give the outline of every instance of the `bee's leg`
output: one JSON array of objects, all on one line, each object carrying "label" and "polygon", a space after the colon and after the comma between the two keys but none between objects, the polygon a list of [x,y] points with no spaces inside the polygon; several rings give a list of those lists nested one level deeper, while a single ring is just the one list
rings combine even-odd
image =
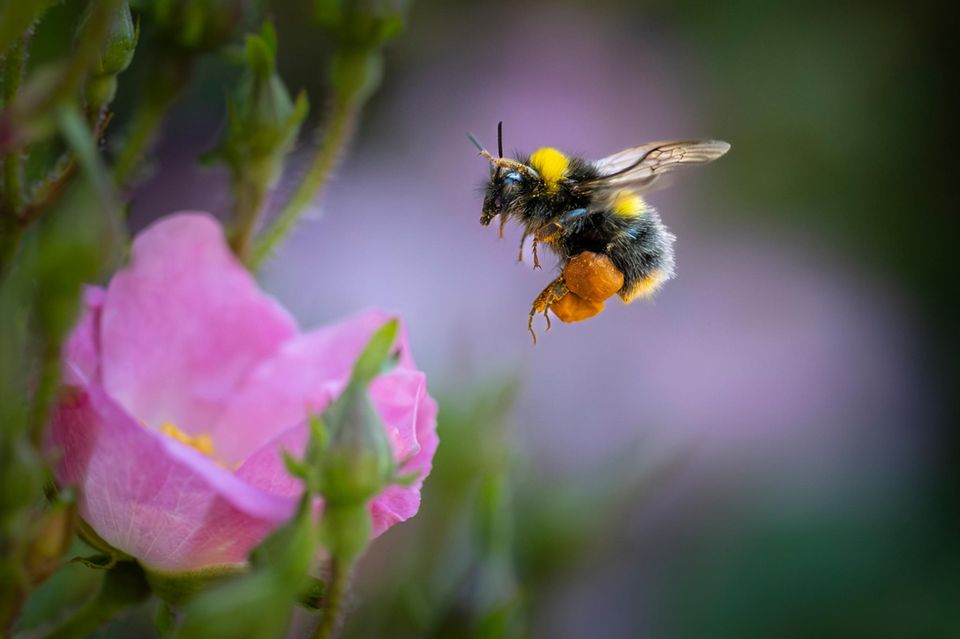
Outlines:
[{"label": "bee's leg", "polygon": [[528,236],[528,232],[524,231],[521,239],[518,257],[518,262],[523,262],[523,257],[525,242]]},{"label": "bee's leg", "polygon": [[564,277],[561,275],[550,283],[537,297],[532,304],[528,319],[528,329],[532,336],[534,344],[536,344],[537,338],[532,326],[534,318],[537,313],[543,313],[547,323],[547,332],[551,327],[551,321],[548,314],[550,306],[566,295],[569,291]]},{"label": "bee's leg", "polygon": [[533,260],[533,269],[540,269],[541,267],[538,256],[537,248],[538,244],[538,237],[534,233],[532,246]]},{"label": "bee's leg", "polygon": [[508,217],[505,213],[501,213],[500,215],[499,238],[502,239],[504,238],[504,228],[507,222]]},{"label": "bee's leg", "polygon": [[579,208],[566,212],[544,226],[538,231],[537,236],[540,241],[552,243],[564,235],[572,235],[580,231],[584,224],[588,210],[587,208]]}]

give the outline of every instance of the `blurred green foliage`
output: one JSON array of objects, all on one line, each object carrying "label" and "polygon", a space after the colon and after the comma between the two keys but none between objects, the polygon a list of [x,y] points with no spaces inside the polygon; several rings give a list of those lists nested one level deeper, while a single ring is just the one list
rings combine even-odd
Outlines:
[{"label": "blurred green foliage", "polygon": [[345,626],[346,637],[447,638],[501,639],[532,636],[540,615],[548,614],[551,593],[576,579],[580,569],[614,561],[613,555],[638,507],[683,465],[683,454],[655,462],[645,461],[637,448],[628,448],[621,456],[577,482],[573,478],[546,476],[532,467],[526,456],[513,445],[511,415],[520,380],[509,375],[495,382],[440,398],[441,411],[439,429],[442,442],[416,518],[373,547],[358,587],[365,595]]},{"label": "blurred green foliage", "polygon": [[[228,52],[245,26],[263,22],[263,6],[240,0],[167,0],[129,3],[122,0],[0,2],[0,163],[3,169],[0,213],[0,447],[0,634],[9,630],[26,602],[20,629],[41,628],[52,636],[86,636],[121,612],[146,600],[152,587],[168,592],[173,585],[104,546],[105,554],[84,558],[80,565],[104,571],[95,581],[64,559],[75,529],[75,503],[71,491],[55,492],[43,448],[45,423],[60,382],[60,348],[78,316],[83,284],[101,282],[120,264],[127,245],[122,198],[130,181],[140,174],[166,113],[190,83],[198,57]],[[206,592],[176,614],[161,606],[156,617],[157,629],[187,636],[276,636],[284,630],[296,600],[317,606],[321,583],[307,577],[317,544],[308,500],[298,516],[258,548],[250,574],[223,578],[228,582]],[[275,70],[277,35],[269,25],[246,38],[245,73],[230,101],[227,135],[221,152],[235,176],[237,228],[243,229],[242,258],[255,236],[266,193],[277,181],[284,157],[292,148],[307,110],[303,92],[294,103]],[[283,232],[272,234],[269,247],[275,246],[323,184],[352,131],[350,124],[379,81],[362,69],[341,69],[332,60],[332,103],[340,105],[318,157],[298,193],[300,204],[285,212]],[[399,8],[347,1],[336,3],[338,16],[317,14],[307,5],[303,14],[340,44],[330,54],[379,58],[382,44],[399,30]],[[131,65],[135,52],[145,60],[136,67],[144,82],[126,123],[126,136],[115,157],[104,157],[101,142],[113,118],[112,103],[122,85],[117,76]],[[365,382],[350,397],[334,405],[344,410],[331,435],[326,483],[344,484],[355,467],[332,464],[358,414],[352,407],[365,396]],[[351,540],[354,551],[334,553],[350,564],[369,538],[341,532],[334,536]],[[29,602],[26,596],[62,565],[62,571]],[[87,596],[68,603],[61,596],[83,590],[74,584],[84,583]],[[381,473],[373,490],[392,480],[392,467]],[[365,519],[368,495],[356,499]],[[377,451],[389,450],[384,440]]]},{"label": "blurred green foliage", "polygon": [[[716,224],[771,222],[797,226],[901,284],[921,304],[932,330],[925,347],[938,365],[944,401],[940,422],[918,424],[943,441],[920,499],[908,505],[878,506],[868,512],[773,520],[763,508],[738,513],[735,523],[700,532],[649,594],[662,637],[952,637],[958,635],[960,451],[960,399],[952,391],[960,380],[959,310],[953,291],[958,267],[950,257],[960,221],[946,206],[952,168],[943,138],[953,115],[942,80],[949,76],[950,22],[921,4],[735,1],[719,4],[654,0],[643,3],[609,1],[601,9],[616,13],[625,31],[653,23],[702,61],[705,127],[734,141],[734,153],[712,173],[727,209]],[[50,508],[43,489],[49,478],[37,448],[48,401],[57,385],[59,345],[77,313],[82,283],[101,281],[123,253],[124,236],[111,178],[123,187],[139,174],[164,115],[192,80],[198,58],[222,52],[265,17],[254,3],[201,0],[135,1],[133,21],[122,2],[106,3],[102,33],[120,35],[106,51],[74,37],[77,24],[89,29],[88,2],[0,0],[0,52],[4,52],[4,108],[16,94],[8,53],[37,18],[24,80],[30,98],[29,157],[21,159],[4,146],[4,164],[23,172],[24,198],[40,197],[44,213],[28,226],[12,224],[8,209],[0,222],[5,256],[0,296],[0,618],[12,615],[24,594],[45,575],[32,573],[28,537],[45,530],[55,539],[69,502]],[[673,465],[637,467],[631,454],[587,482],[538,477],[510,441],[510,412],[517,379],[446,396],[441,403],[441,444],[418,517],[375,544],[360,571],[360,599],[344,630],[350,637],[528,637],[552,611],[551,594],[585,566],[637,559],[620,535],[628,513]],[[298,5],[263,3],[273,13],[310,15],[325,37],[309,44],[321,60],[302,71],[343,103],[363,103],[379,85],[383,68],[382,45],[399,33],[402,12],[391,4],[320,1]],[[189,636],[273,635],[286,625],[296,579],[272,569],[305,552],[302,515],[264,545],[282,556],[196,601],[181,632]],[[143,598],[142,577],[128,561],[102,571],[68,562],[28,599],[19,623],[24,631],[102,621]],[[288,151],[303,114],[271,68],[277,44],[264,32],[249,37],[246,79],[226,133],[238,172],[261,141],[229,137],[265,120],[273,127],[265,155],[275,162]],[[144,636],[177,628],[169,608],[153,600],[112,621],[98,636]],[[111,173],[97,152],[100,123],[81,108],[83,99],[107,109],[117,90],[123,139]],[[354,123],[352,114],[342,120],[308,190],[310,197],[322,186]],[[455,21],[466,2],[422,2],[418,11]],[[130,72],[120,77],[132,47],[139,48]],[[510,20],[510,2],[490,6]],[[66,557],[92,553],[76,543]],[[236,625],[220,625],[225,613]],[[272,614],[258,615],[266,601]]]}]

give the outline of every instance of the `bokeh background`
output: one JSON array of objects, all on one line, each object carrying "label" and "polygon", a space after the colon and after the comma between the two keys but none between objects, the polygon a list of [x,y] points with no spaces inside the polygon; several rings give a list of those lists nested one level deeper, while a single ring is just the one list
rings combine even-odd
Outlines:
[{"label": "bokeh background", "polygon": [[[957,218],[944,205],[952,152],[940,127],[951,115],[938,87],[945,68],[946,25],[913,3],[628,2],[419,0],[412,8],[406,32],[389,51],[384,86],[368,108],[352,150],[307,221],[263,272],[262,282],[307,328],[372,305],[398,311],[407,323],[415,353],[441,406],[441,445],[419,517],[378,539],[360,571],[346,632],[349,637],[960,637],[960,544],[957,536],[956,259]],[[678,276],[650,302],[616,303],[586,324],[558,324],[533,347],[525,326],[530,301],[553,276],[516,260],[519,232],[510,227],[504,242],[478,224],[485,165],[464,137],[471,130],[491,148],[501,119],[507,148],[529,151],[544,144],[596,158],[656,138],[715,137],[732,142],[732,152],[714,165],[679,175],[673,187],[649,198],[677,236]],[[179,208],[228,212],[227,174],[194,161],[218,139],[230,66],[212,59],[202,65],[189,93],[165,127],[156,173],[136,190],[131,219],[137,227]],[[307,87],[314,105],[323,104],[323,44],[301,17],[300,2],[267,2],[280,32],[280,72],[290,88]],[[284,181],[274,197],[280,203],[292,186]]]}]

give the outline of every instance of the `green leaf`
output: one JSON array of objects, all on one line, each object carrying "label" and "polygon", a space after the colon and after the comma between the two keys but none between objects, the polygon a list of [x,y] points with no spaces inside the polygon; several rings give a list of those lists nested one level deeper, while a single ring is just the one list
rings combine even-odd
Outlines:
[{"label": "green leaf", "polygon": [[0,58],[4,55],[8,48],[51,6],[58,0],[2,0],[0,4]]},{"label": "green leaf", "polygon": [[142,568],[135,562],[125,561],[118,563],[105,573],[100,590],[95,597],[67,620],[47,635],[47,639],[68,639],[87,636],[123,611],[144,601],[151,593]]},{"label": "green leaf", "polygon": [[101,204],[118,229],[120,225],[120,209],[119,199],[114,189],[107,170],[103,163],[95,140],[84,118],[75,105],[65,104],[58,110],[58,123],[67,145],[74,154],[85,176],[95,188]]}]

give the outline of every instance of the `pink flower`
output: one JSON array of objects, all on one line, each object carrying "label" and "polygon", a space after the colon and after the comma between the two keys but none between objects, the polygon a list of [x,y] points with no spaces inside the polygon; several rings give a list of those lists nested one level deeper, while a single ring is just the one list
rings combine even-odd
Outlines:
[{"label": "pink flower", "polygon": [[[113,277],[107,288],[87,289],[85,311],[64,349],[66,390],[54,413],[49,431],[58,482],[78,487],[80,515],[104,540],[155,570],[172,572],[245,562],[248,553],[264,536],[293,513],[303,485],[285,472],[281,450],[301,453],[307,440],[306,415],[323,410],[343,389],[355,360],[373,332],[390,318],[381,312],[368,312],[312,332],[300,333],[287,311],[258,290],[254,280],[227,249],[219,223],[204,213],[179,213],[157,222],[134,239],[131,264]],[[401,473],[419,472],[419,479],[409,487],[391,486],[372,502],[370,509],[375,535],[418,512],[422,479],[429,473],[436,445],[436,402],[427,394],[424,374],[415,368],[404,333],[400,332],[398,367],[374,380],[370,395],[386,426]]]}]

